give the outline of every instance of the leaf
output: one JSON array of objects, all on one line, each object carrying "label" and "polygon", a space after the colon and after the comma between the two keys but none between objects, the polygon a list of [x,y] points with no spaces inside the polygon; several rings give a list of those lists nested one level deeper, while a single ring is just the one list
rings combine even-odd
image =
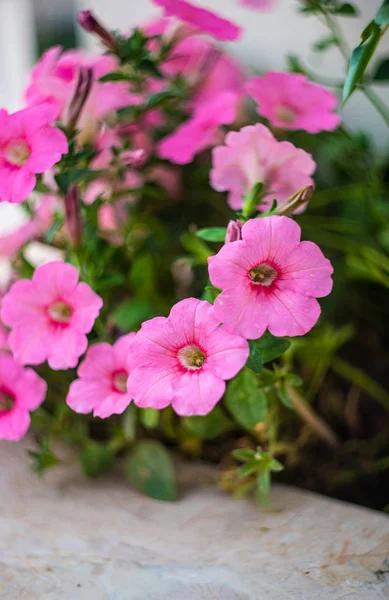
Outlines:
[{"label": "leaf", "polygon": [[277,460],[273,458],[271,461],[269,466],[271,471],[276,472],[280,472],[284,470],[284,466]]},{"label": "leaf", "polygon": [[247,362],[246,367],[258,374],[262,373],[263,366],[263,362],[261,354],[255,341],[251,340],[247,343],[249,343],[250,350],[250,354]]},{"label": "leaf", "polygon": [[[255,344],[256,350],[262,358],[263,364],[267,363],[274,360],[283,354],[290,346],[290,341],[285,338],[276,337],[266,331],[260,339],[252,341],[252,344]],[[251,343],[250,346],[251,349]]]},{"label": "leaf", "polygon": [[181,242],[184,248],[193,255],[199,264],[207,264],[207,258],[213,254],[212,252],[205,242],[200,239],[194,234],[187,232],[181,235]]},{"label": "leaf", "polygon": [[232,456],[237,459],[243,461],[251,460],[253,459],[255,455],[255,451],[251,449],[236,449],[232,451]]},{"label": "leaf", "polygon": [[269,505],[269,501],[271,485],[271,479],[270,472],[268,468],[262,468],[257,477],[257,497],[258,501],[261,506],[266,507]]},{"label": "leaf", "polygon": [[377,24],[383,26],[389,25],[389,0],[384,0],[384,1],[375,16],[374,21]]},{"label": "leaf", "polygon": [[350,3],[346,2],[335,8],[332,12],[337,15],[340,16],[358,16],[359,13],[357,7],[356,7]]},{"label": "leaf", "polygon": [[154,429],[158,426],[160,418],[160,411],[152,408],[146,408],[140,410],[140,420],[146,429]]},{"label": "leaf", "polygon": [[32,470],[40,477],[42,477],[48,469],[58,465],[60,461],[51,449],[49,440],[44,437],[39,448],[37,451],[28,450],[29,455],[33,460]]},{"label": "leaf", "polygon": [[128,478],[135,488],[146,495],[158,500],[167,501],[172,501],[177,499],[177,491],[175,474],[172,462],[169,454],[165,447],[157,441],[151,440],[143,440],[136,446],[129,459],[127,471]]},{"label": "leaf", "polygon": [[226,234],[226,227],[215,227],[213,228],[207,228],[201,229],[196,232],[196,235],[200,238],[206,241],[215,242],[224,242]]},{"label": "leaf", "polygon": [[126,441],[133,442],[136,438],[136,407],[132,402],[127,408],[124,413],[122,417],[121,424],[123,435]]},{"label": "leaf", "polygon": [[140,299],[131,299],[125,301],[118,306],[110,316],[111,320],[121,329],[126,332],[136,329],[142,322],[151,318],[154,316],[154,311],[150,304]]},{"label": "leaf", "polygon": [[294,405],[292,400],[289,394],[287,385],[285,381],[282,381],[278,387],[277,390],[278,396],[284,406],[285,406],[290,409],[294,409]]},{"label": "leaf", "polygon": [[337,39],[333,36],[329,37],[327,37],[320,40],[315,43],[314,42],[313,48],[317,51],[324,51],[326,50],[333,45],[337,43]]},{"label": "leaf", "polygon": [[142,254],[137,256],[133,263],[130,273],[130,282],[132,287],[136,292],[137,296],[149,297],[154,294],[155,286],[156,272],[154,259],[151,254]]},{"label": "leaf", "polygon": [[254,372],[246,368],[244,368],[233,381],[231,381],[227,389],[225,400],[227,408],[239,424],[249,430],[254,430],[257,424],[265,421],[267,412],[267,397],[264,391],[259,388],[257,377]]},{"label": "leaf", "polygon": [[346,79],[343,90],[343,102],[345,102],[351,95],[361,81],[364,75],[368,65],[374,53],[380,39],[381,33],[380,27],[373,20],[364,31],[362,34],[362,41],[360,45],[352,51]]},{"label": "leaf", "polygon": [[246,477],[256,472],[260,469],[260,465],[258,461],[254,460],[248,462],[244,465],[239,468],[237,473],[239,477]]},{"label": "leaf", "polygon": [[389,58],[383,58],[377,65],[374,71],[372,76],[373,80],[378,81],[384,81],[389,80]]},{"label": "leaf", "polygon": [[115,72],[109,73],[101,77],[100,77],[99,81],[103,83],[108,82],[129,81],[134,81],[136,78],[132,75],[123,71],[119,71]]},{"label": "leaf", "polygon": [[202,296],[202,300],[205,300],[213,304],[218,295],[221,293],[221,290],[217,288],[212,285],[208,285],[207,287],[206,285],[204,292]]},{"label": "leaf", "polygon": [[202,416],[184,417],[181,422],[183,427],[188,434],[200,439],[215,439],[228,428],[229,421],[220,407],[216,406],[208,415]]},{"label": "leaf", "polygon": [[113,466],[113,452],[105,445],[93,441],[89,441],[81,453],[80,458],[81,467],[85,475],[91,478],[95,478],[111,470]]},{"label": "leaf", "polygon": [[50,244],[53,240],[54,236],[64,224],[64,222],[62,218],[58,218],[60,219],[56,219],[46,233],[46,242]]},{"label": "leaf", "polygon": [[182,94],[180,90],[173,87],[173,88],[156,93],[149,96],[147,100],[146,107],[151,108],[157,107],[164,103],[166,100],[178,98],[182,96]]}]

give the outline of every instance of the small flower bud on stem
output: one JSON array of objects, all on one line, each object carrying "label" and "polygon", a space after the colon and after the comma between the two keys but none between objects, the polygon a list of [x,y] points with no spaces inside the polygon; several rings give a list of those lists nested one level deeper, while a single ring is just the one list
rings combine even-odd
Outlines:
[{"label": "small flower bud on stem", "polygon": [[242,238],[241,229],[242,231],[242,222],[239,220],[235,221],[231,220],[228,225],[227,228],[225,240],[225,244],[236,241],[241,240]]},{"label": "small flower bud on stem", "polygon": [[69,106],[68,115],[67,129],[69,133],[74,131],[86,102],[90,93],[93,82],[93,68],[80,67],[76,88],[72,99]]},{"label": "small flower bud on stem", "polygon": [[116,52],[117,48],[117,43],[112,33],[110,32],[98,21],[90,10],[86,10],[84,11],[80,11],[77,16],[77,22],[86,32],[95,34],[99,37],[101,42],[112,51]]},{"label": "small flower bud on stem", "polygon": [[278,207],[275,212],[276,215],[284,216],[288,216],[295,212],[299,208],[304,205],[308,203],[312,199],[314,191],[313,186],[308,186],[303,188],[296,193],[283,204]]},{"label": "small flower bud on stem", "polygon": [[83,226],[81,217],[79,192],[78,187],[74,185],[75,186],[70,187],[67,194],[64,199],[65,207],[67,229],[71,241],[74,247],[78,248],[81,244],[83,236]]}]

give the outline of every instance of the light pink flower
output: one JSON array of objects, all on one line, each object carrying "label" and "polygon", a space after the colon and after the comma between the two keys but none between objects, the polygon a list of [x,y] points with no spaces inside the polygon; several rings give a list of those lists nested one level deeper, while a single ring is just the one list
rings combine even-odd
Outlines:
[{"label": "light pink flower", "polygon": [[158,317],[144,323],[136,336],[129,353],[129,368],[128,391],[138,406],[161,409],[171,404],[174,410],[180,415],[204,415],[210,412],[225,392],[225,381],[234,377],[246,363],[249,353],[248,342],[239,336],[228,334],[215,316],[213,306],[207,302],[190,298],[180,302],[173,307],[168,318]]},{"label": "light pink flower", "polygon": [[245,7],[257,10],[261,10],[265,11],[273,9],[275,5],[277,0],[240,0],[240,4]]},{"label": "light pink flower", "polygon": [[101,121],[109,114],[122,107],[135,104],[141,104],[143,100],[139,94],[131,94],[126,83],[100,82],[101,77],[119,68],[117,59],[111,55],[89,55],[79,50],[73,50],[62,52],[62,47],[56,46],[45,52],[32,71],[30,83],[26,91],[26,100],[29,105],[36,105],[44,101],[50,103],[56,108],[56,117],[66,122],[69,107],[75,91],[80,67],[93,68],[94,81],[77,126],[81,131],[81,141],[87,143],[95,140],[98,134]]},{"label": "light pink flower", "polygon": [[162,140],[159,145],[157,150],[160,157],[177,164],[188,164],[194,159],[195,155],[219,142],[222,135],[221,126],[233,123],[237,113],[238,103],[238,99],[237,95],[231,92],[224,92],[207,104],[202,105],[195,111],[194,116],[176,129],[173,133]]},{"label": "light pink flower", "polygon": [[116,177],[100,177],[92,181],[88,186],[84,196],[84,200],[86,204],[90,205],[99,197],[104,200],[110,200],[112,195],[115,194],[117,198],[126,199],[128,204],[133,204],[138,200],[138,195],[130,191],[139,188],[143,185],[143,176],[138,172],[130,169],[125,172],[124,179],[120,179]]},{"label": "light pink flower", "polygon": [[320,314],[320,306],[316,299],[328,295],[332,288],[332,266],[315,244],[308,241],[300,241],[301,230],[298,224],[288,217],[272,216],[249,220],[242,228],[242,240],[229,243],[222,247],[217,255],[209,258],[209,273],[212,284],[223,291],[215,300],[215,314],[228,331],[241,335],[248,339],[259,339],[267,328],[274,336],[301,336],[308,332],[316,323]]},{"label": "light pink flower", "polygon": [[106,418],[114,414],[121,414],[130,403],[132,399],[127,390],[128,369],[127,365],[131,344],[135,337],[135,333],[131,333],[122,337],[112,346],[107,343],[99,343],[89,348],[85,358],[78,368],[78,379],[71,383],[66,402],[77,413],[86,414],[93,411],[94,416]]},{"label": "light pink flower", "polygon": [[102,299],[85,283],[78,283],[79,274],[75,267],[62,261],[54,261],[38,267],[34,273],[32,280],[21,279],[14,284],[2,300],[1,319],[12,330],[9,337],[9,344],[15,358],[19,363],[36,365],[42,363],[47,359],[50,367],[55,370],[72,368],[76,366],[79,358],[87,348],[87,338],[85,334],[90,332],[103,304]]},{"label": "light pink flower", "polygon": [[42,198],[36,212],[30,220],[22,225],[16,230],[10,233],[0,236],[0,256],[8,258],[13,258],[16,253],[26,244],[40,235],[46,232],[52,224],[53,218],[54,207],[57,200],[55,196],[47,195]]},{"label": "light pink flower", "polygon": [[197,28],[201,31],[210,35],[219,40],[226,41],[233,41],[238,39],[241,34],[241,29],[235,24],[202,7],[190,3],[185,0],[153,0],[153,3],[163,8],[165,15],[175,17],[188,24]]},{"label": "light pink flower", "polygon": [[338,103],[336,96],[326,89],[319,85],[311,82],[302,74],[294,74],[282,72],[269,72],[262,77],[254,77],[245,84],[246,92],[250,94],[258,105],[257,112],[268,119],[272,125],[285,129],[297,130],[301,129],[311,133],[317,133],[321,131],[332,131],[338,126],[341,120],[339,115],[333,112]]},{"label": "light pink flower", "polygon": [[47,387],[46,382],[31,369],[25,369],[20,365],[9,355],[1,353],[0,356],[0,439],[4,440],[15,441],[22,439],[25,435],[30,425],[30,412],[37,409],[41,405],[45,398]]},{"label": "light pink flower", "polygon": [[0,200],[15,203],[22,203],[34,189],[36,184],[36,174],[45,172],[61,159],[62,155],[68,151],[68,145],[66,137],[63,132],[52,126],[54,115],[52,107],[48,104],[21,110],[9,115],[5,109],[0,109]]},{"label": "light pink flower", "polygon": [[228,204],[235,210],[241,209],[243,205],[243,197],[249,193],[257,183],[262,182],[264,186],[264,196],[258,209],[264,211],[270,207],[275,197],[280,205],[302,188],[314,184],[311,178],[316,166],[310,154],[286,141],[278,142],[267,127],[260,124],[247,126],[236,132],[229,132],[225,139],[225,145],[217,147],[213,150],[213,167],[211,171],[211,185],[216,191],[229,191]]}]

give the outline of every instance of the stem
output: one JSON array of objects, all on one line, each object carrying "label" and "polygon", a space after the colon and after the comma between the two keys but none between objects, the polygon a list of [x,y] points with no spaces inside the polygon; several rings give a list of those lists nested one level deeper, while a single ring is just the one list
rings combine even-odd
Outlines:
[{"label": "stem", "polygon": [[365,95],[369,99],[371,103],[376,109],[383,119],[389,128],[389,110],[385,104],[375,92],[364,86],[359,88]]}]

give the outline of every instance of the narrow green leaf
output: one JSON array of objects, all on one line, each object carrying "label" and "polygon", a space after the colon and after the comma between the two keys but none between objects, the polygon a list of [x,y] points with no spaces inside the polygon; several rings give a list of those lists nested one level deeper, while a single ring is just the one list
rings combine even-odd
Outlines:
[{"label": "narrow green leaf", "polygon": [[184,417],[181,422],[184,429],[190,435],[200,439],[215,439],[229,427],[229,421],[219,406],[216,406],[208,415],[202,416]]},{"label": "narrow green leaf", "polygon": [[381,26],[384,26],[389,25],[389,0],[384,0],[374,19],[375,23]]},{"label": "narrow green leaf", "polygon": [[334,9],[333,14],[335,14],[339,16],[358,16],[359,13],[357,7],[350,3],[347,2],[342,4]]},{"label": "narrow green leaf", "polygon": [[270,470],[274,472],[280,472],[284,470],[284,466],[277,460],[276,459],[272,459],[270,463]]},{"label": "narrow green leaf", "polygon": [[267,397],[265,392],[259,388],[257,377],[254,372],[246,368],[244,368],[235,379],[231,381],[227,389],[225,400],[228,409],[236,420],[244,427],[249,430],[254,430],[256,425],[266,419],[267,409]]},{"label": "narrow green leaf", "polygon": [[146,495],[158,500],[169,501],[177,500],[177,491],[175,474],[172,462],[169,454],[165,447],[157,441],[151,440],[144,440],[139,443],[131,454],[128,464],[127,472],[129,480],[138,490]]},{"label": "narrow green leaf", "polygon": [[351,56],[347,75],[343,90],[343,103],[347,100],[362,80],[368,65],[374,53],[380,39],[381,31],[379,25],[373,21],[372,21],[362,34],[362,41],[360,45],[354,49]]},{"label": "narrow green leaf", "polygon": [[246,477],[258,471],[260,468],[258,461],[253,460],[240,467],[238,470],[238,476],[241,477]]},{"label": "narrow green leaf", "polygon": [[215,227],[213,228],[207,228],[201,229],[196,232],[196,235],[200,238],[206,241],[215,242],[224,242],[226,234],[226,227]]},{"label": "narrow green leaf", "polygon": [[236,449],[232,451],[232,456],[237,459],[242,461],[246,461],[251,460],[253,459],[255,455],[255,451],[251,449]]},{"label": "narrow green leaf", "polygon": [[261,506],[265,507],[269,506],[271,483],[271,479],[270,472],[267,468],[263,468],[259,473],[257,477],[257,497],[258,501]]},{"label": "narrow green leaf", "polygon": [[320,40],[313,44],[314,51],[315,50],[319,52],[324,51],[331,47],[332,46],[337,43],[337,39],[333,36],[329,37],[327,37]]},{"label": "narrow green leaf", "polygon": [[218,295],[221,293],[221,290],[211,285],[206,286],[206,287],[202,296],[202,299],[207,301],[213,304]]},{"label": "narrow green leaf", "polygon": [[100,78],[99,81],[103,83],[108,82],[130,81],[134,81],[135,77],[132,75],[123,71],[118,71],[116,72],[108,73]]}]

